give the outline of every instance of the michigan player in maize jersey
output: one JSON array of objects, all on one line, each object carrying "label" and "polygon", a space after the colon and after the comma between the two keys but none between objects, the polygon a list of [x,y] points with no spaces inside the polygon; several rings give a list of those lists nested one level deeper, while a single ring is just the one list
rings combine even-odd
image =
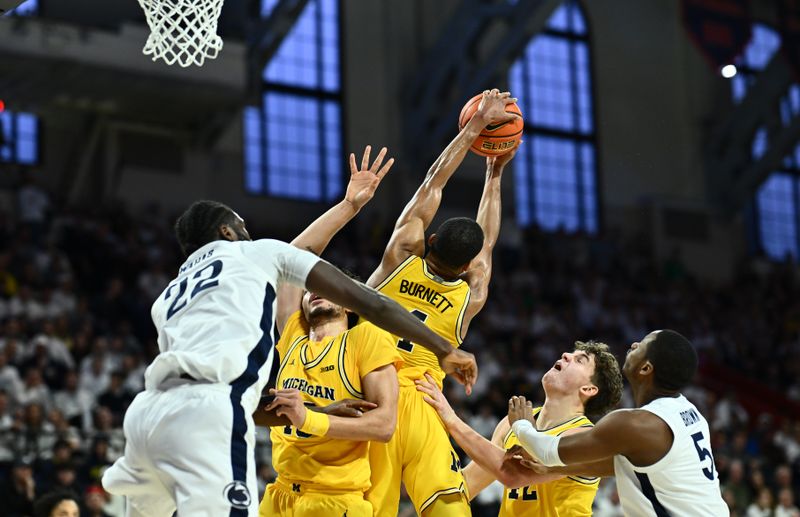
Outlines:
[{"label": "michigan player in maize jersey", "polygon": [[[366,283],[397,301],[435,332],[457,346],[461,345],[470,322],[485,304],[491,272],[491,255],[499,232],[500,220],[500,182],[503,169],[513,155],[513,151],[502,156],[487,159],[486,179],[476,221],[466,218],[448,219],[428,238],[429,252],[425,254],[425,233],[438,209],[445,185],[460,164],[471,145],[485,126],[510,121],[515,115],[506,113],[505,107],[515,101],[509,94],[493,90],[484,93],[476,114],[433,164],[423,182],[398,219],[380,264]],[[458,458],[435,411],[425,403],[413,383],[428,371],[440,385],[445,374],[437,365],[434,357],[411,340],[398,339],[396,345],[405,362],[399,373],[398,430],[388,444],[376,443],[369,449],[373,484],[367,495],[380,517],[396,517],[402,480],[418,512],[424,516],[469,515],[470,511]]]},{"label": "michigan player in maize jersey", "polygon": [[642,341],[631,344],[623,369],[624,374],[630,383],[637,408],[613,411],[601,419],[593,429],[575,435],[556,437],[538,431],[530,414],[530,404],[522,397],[513,397],[509,402],[509,421],[522,446],[540,464],[555,469],[540,469],[526,459],[511,458],[539,471],[589,476],[615,476],[622,509],[627,517],[722,517],[730,514],[721,496],[718,477],[711,449],[709,427],[704,417],[680,392],[694,377],[697,367],[696,352],[688,340],[679,333],[669,330],[651,332]]},{"label": "michigan player in maize jersey", "polygon": [[[537,473],[504,461],[507,455],[515,452],[519,443],[506,417],[495,428],[491,442],[472,429],[457,416],[429,375],[427,381],[417,381],[418,389],[427,395],[424,399],[437,410],[451,435],[473,461],[463,471],[471,499],[496,479],[505,485],[499,517],[587,517],[592,515],[592,506],[600,478],[575,475]],[[533,408],[530,415],[539,431],[553,436],[566,436],[587,431],[594,426],[587,415],[595,419],[605,414],[620,401],[622,390],[622,377],[618,363],[605,344],[590,342],[576,342],[574,352],[565,352],[541,380],[546,399],[541,407]]]},{"label": "michigan player in maize jersey", "polygon": [[[280,358],[274,401],[264,409],[291,420],[284,427],[272,427],[271,436],[273,445],[272,464],[278,474],[276,482],[268,486],[260,507],[261,516],[325,517],[329,516],[372,517],[372,505],[363,497],[370,484],[368,449],[370,440],[387,441],[396,429],[398,386],[396,367],[403,363],[392,335],[365,321],[349,328],[348,315],[344,308],[314,294],[291,286],[279,288],[277,324],[282,329],[277,348]],[[354,155],[350,157],[351,175],[344,200],[323,214],[293,241],[292,245],[320,255],[330,240],[372,197],[379,183],[392,166],[393,159],[381,167],[387,151],[382,149],[372,166],[368,168],[370,150],[368,146],[364,154],[361,171],[357,169]],[[359,419],[321,416],[308,411],[305,404],[325,407],[346,399],[363,399],[370,402],[367,413]]]},{"label": "michigan player in maize jersey", "polygon": [[461,376],[471,383],[477,370],[473,357],[465,356],[390,299],[353,280],[313,254],[275,240],[251,240],[242,219],[227,206],[211,201],[195,202],[176,222],[176,237],[187,258],[174,279],[153,304],[151,312],[158,335],[159,354],[145,372],[145,388],[130,405],[124,418],[125,452],[104,474],[101,482],[108,492],[128,497],[128,516],[168,516],[177,510],[178,515],[252,517],[258,514],[254,453],[255,433],[252,415],[258,405],[263,388],[269,380],[273,354],[276,290],[286,284],[307,288],[330,300],[356,311],[366,319],[413,340],[418,339],[435,349],[445,369],[461,371]]}]

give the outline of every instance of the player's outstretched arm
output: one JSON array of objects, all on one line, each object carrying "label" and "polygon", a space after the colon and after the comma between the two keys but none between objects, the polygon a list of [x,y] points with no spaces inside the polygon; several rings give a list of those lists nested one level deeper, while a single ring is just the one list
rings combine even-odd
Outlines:
[{"label": "player's outstretched arm", "polygon": [[478,109],[472,118],[446,148],[430,168],[422,184],[406,206],[396,222],[395,227],[380,264],[370,277],[367,284],[373,287],[378,285],[404,260],[411,255],[423,255],[425,247],[425,231],[433,219],[439,207],[443,190],[446,184],[460,165],[471,145],[486,125],[508,121],[518,115],[504,111],[507,105],[516,102],[516,98],[511,98],[509,93],[495,89],[484,92]]},{"label": "player's outstretched arm", "polygon": [[478,370],[474,355],[455,348],[446,340],[436,334],[415,317],[391,299],[360,282],[352,280],[327,262],[322,260],[313,266],[306,279],[306,288],[324,298],[355,312],[369,321],[393,334],[423,346],[436,355],[443,370],[465,385],[469,394],[477,378]]},{"label": "player's outstretched arm", "polygon": [[466,280],[470,287],[470,300],[466,310],[462,327],[462,338],[465,337],[471,320],[477,315],[484,306],[488,297],[488,292],[492,271],[492,254],[498,238],[501,224],[501,181],[503,172],[506,166],[513,158],[519,147],[519,143],[515,148],[503,155],[495,157],[488,157],[486,163],[487,167],[484,188],[479,206],[476,220],[484,232],[484,241],[481,251],[471,262],[466,274]]},{"label": "player's outstretched arm", "polygon": [[503,465],[506,452],[503,447],[503,439],[510,429],[509,421],[505,418],[496,426],[491,442],[483,437],[458,417],[431,376],[426,374],[427,381],[416,380],[417,390],[424,393],[423,399],[437,410],[449,433],[477,466],[465,469],[465,477],[471,498],[475,496],[494,480],[498,480],[504,485],[512,488],[551,481],[563,477],[563,475],[539,474],[529,469],[504,469]]},{"label": "player's outstretched arm", "polygon": [[[331,240],[372,198],[379,184],[391,168],[394,162],[393,158],[383,163],[388,150],[383,147],[370,167],[371,146],[366,146],[359,169],[355,155],[351,153],[349,159],[351,176],[343,199],[320,216],[290,243],[294,246],[320,256],[327,247]],[[301,307],[303,289],[285,282],[278,290],[276,323],[279,329],[283,329],[288,318]]]},{"label": "player's outstretched arm", "polygon": [[670,449],[672,442],[672,434],[667,425],[660,418],[646,411],[626,410],[613,411],[598,421],[596,426],[585,432],[562,437],[555,437],[536,431],[527,415],[530,404],[526,402],[524,397],[513,397],[509,402],[509,419],[513,429],[524,449],[540,463],[548,467],[569,465],[577,463],[591,463],[606,460],[618,454],[624,455],[636,464],[649,465],[661,458]]},{"label": "player's outstretched arm", "polygon": [[522,467],[529,469],[540,474],[561,474],[565,476],[598,477],[615,477],[613,456],[596,462],[584,463],[577,463],[560,467],[546,467],[537,462],[526,455],[520,454],[514,450],[510,460],[507,456],[506,464],[513,463],[517,463]]}]

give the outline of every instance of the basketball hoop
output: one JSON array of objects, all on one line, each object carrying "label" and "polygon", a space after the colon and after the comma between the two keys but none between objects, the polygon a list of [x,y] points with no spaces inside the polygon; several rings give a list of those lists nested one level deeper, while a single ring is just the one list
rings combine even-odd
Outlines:
[{"label": "basketball hoop", "polygon": [[143,49],[143,54],[152,56],[153,62],[161,58],[169,65],[177,63],[184,68],[193,65],[202,66],[206,58],[215,59],[223,46],[223,41],[217,34],[217,25],[224,0],[137,0],[145,13],[151,33]]}]

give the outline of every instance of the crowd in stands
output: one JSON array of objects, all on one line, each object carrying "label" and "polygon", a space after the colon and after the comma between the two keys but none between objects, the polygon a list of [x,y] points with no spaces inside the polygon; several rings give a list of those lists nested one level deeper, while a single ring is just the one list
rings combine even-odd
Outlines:
[{"label": "crowd in stands", "polygon": [[[623,239],[610,232],[599,237],[523,230],[506,223],[497,249],[489,303],[472,326],[464,347],[477,354],[482,373],[472,396],[466,397],[460,387],[448,384],[447,397],[474,428],[488,438],[504,412],[509,395],[524,394],[536,401],[543,400],[540,377],[575,340],[594,339],[608,343],[622,361],[627,346],[656,328],[672,328],[687,335],[699,350],[702,369],[695,384],[686,392],[707,418],[713,431],[712,443],[723,494],[735,517],[800,517],[796,500],[800,492],[800,273],[794,262],[772,263],[758,257],[743,261],[732,281],[720,287],[690,276],[677,255],[664,263],[654,262],[647,238]],[[106,210],[74,210],[62,206],[37,184],[27,181],[15,191],[15,204],[0,213],[0,515],[31,516],[35,500],[58,489],[74,492],[85,516],[124,515],[123,502],[105,493],[99,483],[103,470],[124,452],[122,421],[126,407],[143,386],[143,370],[158,351],[149,314],[151,302],[165,288],[181,260],[170,226],[175,217],[151,206],[138,215],[119,206]],[[363,221],[336,238],[326,258],[367,278],[380,256],[389,228],[371,228]],[[613,482],[605,481],[596,500],[595,516],[622,516]],[[496,516],[502,487],[492,486],[473,503],[475,516]],[[754,406],[736,386],[712,382],[723,373],[770,394]],[[259,430],[260,489],[275,475],[269,463],[268,432]],[[633,406],[628,395],[621,405]],[[272,235],[289,240],[293,235]]]}]

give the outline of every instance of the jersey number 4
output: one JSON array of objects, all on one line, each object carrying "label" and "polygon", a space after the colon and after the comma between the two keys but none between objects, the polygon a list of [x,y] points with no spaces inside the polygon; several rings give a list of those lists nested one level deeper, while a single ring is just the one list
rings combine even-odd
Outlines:
[{"label": "jersey number 4", "polygon": [[693,441],[701,462],[707,458],[710,459],[710,464],[709,468],[703,467],[702,471],[705,477],[712,481],[714,480],[714,460],[712,454],[708,449],[701,447],[699,442],[705,438],[702,432],[698,432],[691,435]]},{"label": "jersey number 4", "polygon": [[[404,339],[400,339],[397,344],[397,347],[403,351],[411,353],[413,350],[414,344]],[[425,323],[429,315],[419,310],[414,309],[410,311],[412,315],[418,318],[421,322]]]},{"label": "jersey number 4", "polygon": [[177,288],[177,293],[167,311],[167,320],[187,305],[189,301],[202,291],[219,285],[217,278],[222,271],[223,265],[222,260],[215,260],[196,272],[191,278],[192,282],[192,288],[188,296],[185,295],[189,289],[190,277],[187,276],[178,283],[170,285],[165,292],[165,301],[170,299],[175,288]]}]

